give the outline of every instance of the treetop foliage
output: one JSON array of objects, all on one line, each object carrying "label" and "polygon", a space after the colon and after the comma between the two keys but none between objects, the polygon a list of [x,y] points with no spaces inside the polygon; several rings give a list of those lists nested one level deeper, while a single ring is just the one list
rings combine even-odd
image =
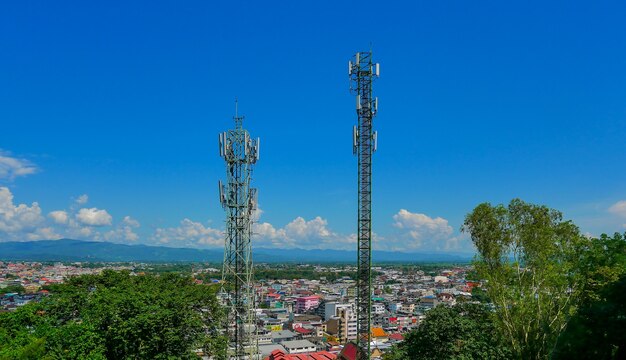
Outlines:
[{"label": "treetop foliage", "polygon": [[403,342],[395,349],[385,356],[384,360],[401,360],[410,359],[419,360],[423,359],[434,360],[455,359],[459,360],[480,359],[511,359],[511,352],[496,329],[493,322],[493,316],[487,306],[480,304],[465,303],[452,307],[445,305],[440,305],[427,312],[425,319],[416,330],[408,334]]},{"label": "treetop foliage", "polygon": [[215,296],[215,288],[208,286],[196,286],[191,278],[173,274],[164,274],[160,276],[133,276],[126,272],[105,271],[100,275],[85,275],[69,279],[67,283],[49,287],[52,295],[39,303],[31,303],[12,313],[0,313],[0,359],[149,359],[198,358],[192,351],[199,349],[218,355],[224,351],[224,342],[215,327],[220,321],[223,315]]}]

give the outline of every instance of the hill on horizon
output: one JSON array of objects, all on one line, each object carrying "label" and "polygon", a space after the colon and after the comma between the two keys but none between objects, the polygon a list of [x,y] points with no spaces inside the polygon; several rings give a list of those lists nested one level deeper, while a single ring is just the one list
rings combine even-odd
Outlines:
[{"label": "hill on horizon", "polygon": [[[170,247],[145,245],[141,244],[131,245],[106,242],[87,241],[68,239],[18,242],[0,242],[0,260],[43,261],[117,262],[223,262],[223,249],[174,248]],[[291,263],[295,262],[316,263],[331,262],[356,263],[356,251],[325,249],[297,249],[253,248],[253,256],[255,262],[277,263],[282,262]],[[373,260],[378,263],[389,262],[466,262],[471,260],[472,254],[434,253],[411,253],[384,251],[373,251]]]}]

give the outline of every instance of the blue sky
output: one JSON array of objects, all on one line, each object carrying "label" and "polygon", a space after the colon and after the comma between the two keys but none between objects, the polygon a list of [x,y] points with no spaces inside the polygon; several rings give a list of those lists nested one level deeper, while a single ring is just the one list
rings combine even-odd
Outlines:
[{"label": "blue sky", "polygon": [[372,49],[382,71],[374,91],[381,101],[375,127],[379,134],[379,149],[374,158],[374,225],[378,248],[412,251],[471,251],[470,241],[458,231],[465,215],[481,202],[505,203],[516,197],[557,208],[591,235],[624,231],[626,213],[626,5],[622,2],[393,2],[362,2],[358,8],[349,2],[171,2],[32,2],[3,3],[0,21],[0,241],[68,237],[121,242],[204,247],[219,247],[224,216],[218,202],[217,181],[226,177],[218,151],[216,134],[231,127],[235,96],[249,132],[262,138],[261,159],[255,170],[254,184],[260,189],[261,214],[257,228],[257,246],[353,248],[356,223],[356,160],[351,151],[351,128],[356,122],[353,96],[348,92],[347,62],[354,52]]}]

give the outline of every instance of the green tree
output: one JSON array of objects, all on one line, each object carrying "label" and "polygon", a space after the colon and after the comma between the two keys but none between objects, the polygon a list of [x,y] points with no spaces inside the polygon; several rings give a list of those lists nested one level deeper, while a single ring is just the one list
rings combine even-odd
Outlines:
[{"label": "green tree", "polygon": [[491,301],[488,296],[486,291],[483,289],[479,287],[473,287],[471,293],[472,299],[481,303],[490,303]]},{"label": "green tree", "polygon": [[29,304],[12,313],[0,314],[0,359],[26,358],[49,359],[148,359],[197,358],[192,351],[201,347],[208,354],[223,356],[225,341],[216,329],[223,313],[214,295],[215,287],[195,285],[191,278],[172,273],[144,276],[132,276],[127,272],[104,271],[101,275],[88,275],[72,278],[67,283],[50,287],[52,295],[39,303]]},{"label": "green tree", "polygon": [[579,229],[569,221],[563,221],[561,212],[542,206],[530,204],[514,198],[507,207],[501,205],[493,206],[487,203],[479,204],[466,218],[462,230],[469,233],[478,251],[474,264],[478,276],[486,280],[485,291],[495,306],[496,326],[508,341],[515,356],[522,359],[545,359],[549,357],[559,335],[565,327],[570,316],[575,312],[580,296],[583,281],[579,265],[580,255],[588,244],[588,240],[580,234]]},{"label": "green tree", "polygon": [[512,354],[496,330],[493,323],[493,316],[485,305],[479,304],[464,303],[453,307],[441,305],[427,312],[425,320],[421,323],[418,329],[407,334],[403,342],[385,355],[384,360],[397,360],[412,359],[416,360],[427,359],[439,360],[448,359],[509,359]]},{"label": "green tree", "polygon": [[10,285],[3,288],[0,288],[0,295],[6,294],[9,293],[19,293],[21,294],[25,292],[25,290],[23,286],[21,285]]},{"label": "green tree", "polygon": [[597,239],[591,239],[581,257],[579,263],[580,270],[584,277],[581,302],[586,305],[592,302],[603,300],[604,294],[603,289],[615,282],[626,272],[626,234],[615,233],[613,237],[603,234]]},{"label": "green tree", "polygon": [[585,272],[581,306],[575,316],[571,319],[563,333],[560,337],[553,355],[554,359],[588,358],[593,359],[626,359],[626,353],[626,300],[626,235],[616,234],[612,237],[604,234],[598,239],[593,239],[588,249],[582,256],[581,265]]}]

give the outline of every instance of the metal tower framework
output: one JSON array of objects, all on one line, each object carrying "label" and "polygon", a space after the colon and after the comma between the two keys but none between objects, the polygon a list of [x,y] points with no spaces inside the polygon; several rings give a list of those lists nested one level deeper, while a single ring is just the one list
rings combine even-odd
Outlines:
[{"label": "metal tower framework", "polygon": [[353,128],[353,152],[358,156],[358,227],[357,232],[358,242],[357,297],[356,301],[357,321],[357,345],[359,349],[358,359],[370,359],[371,319],[371,274],[372,230],[371,194],[372,184],[372,156],[377,147],[377,132],[373,132],[372,121],[378,109],[378,99],[373,97],[372,81],[379,76],[379,64],[373,63],[372,52],[358,52],[349,63],[349,74],[351,82],[350,90],[356,97],[356,110],[358,117],[358,125]]},{"label": "metal tower framework", "polygon": [[227,184],[219,183],[219,191],[220,201],[226,213],[226,224],[224,257],[222,277],[222,297],[228,309],[227,323],[226,328],[230,342],[229,351],[229,359],[256,359],[258,355],[258,341],[256,335],[255,296],[253,282],[253,266],[251,248],[253,213],[257,208],[257,189],[250,187],[253,167],[259,158],[259,151],[260,139],[251,139],[248,131],[244,129],[242,125],[244,117],[237,116],[237,102],[234,119],[235,128],[219,134],[219,146],[220,156],[225,159],[227,178]]}]

